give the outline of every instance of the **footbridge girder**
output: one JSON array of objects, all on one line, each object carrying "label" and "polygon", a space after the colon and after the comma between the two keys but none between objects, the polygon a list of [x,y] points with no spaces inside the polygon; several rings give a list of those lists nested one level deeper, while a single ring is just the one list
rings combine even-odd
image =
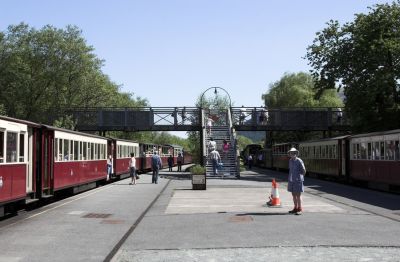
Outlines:
[{"label": "footbridge girder", "polygon": [[[76,129],[82,131],[200,131],[204,129],[201,120],[207,114],[209,110],[195,107],[131,107],[127,108],[105,107],[97,107],[95,108],[75,108],[62,111],[63,116],[71,116],[76,125]],[[268,109],[261,107],[233,107],[230,109],[233,128],[238,131],[321,131],[350,130],[350,124],[345,114],[341,109],[335,108],[280,108]]]}]

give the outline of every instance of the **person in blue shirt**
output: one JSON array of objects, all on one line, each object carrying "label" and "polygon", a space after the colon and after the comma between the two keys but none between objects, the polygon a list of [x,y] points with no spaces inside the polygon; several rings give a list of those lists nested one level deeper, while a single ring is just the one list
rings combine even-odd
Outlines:
[{"label": "person in blue shirt", "polygon": [[301,193],[304,192],[304,186],[303,184],[306,171],[303,161],[298,157],[299,152],[296,148],[292,147],[288,152],[289,156],[290,156],[289,163],[288,189],[288,191],[292,193],[294,208],[293,210],[289,211],[289,213],[300,215],[302,214],[302,206]]},{"label": "person in blue shirt", "polygon": [[152,183],[158,184],[158,181],[159,171],[162,167],[162,164],[160,156],[156,153],[158,152],[156,151],[155,150],[151,160],[152,170],[153,171],[152,178]]}]

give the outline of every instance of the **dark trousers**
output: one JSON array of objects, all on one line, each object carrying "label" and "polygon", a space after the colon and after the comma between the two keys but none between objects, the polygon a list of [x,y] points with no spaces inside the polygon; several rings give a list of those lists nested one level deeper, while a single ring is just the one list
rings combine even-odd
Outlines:
[{"label": "dark trousers", "polygon": [[156,184],[158,183],[159,169],[157,168],[153,168],[152,179],[152,183],[156,183]]}]

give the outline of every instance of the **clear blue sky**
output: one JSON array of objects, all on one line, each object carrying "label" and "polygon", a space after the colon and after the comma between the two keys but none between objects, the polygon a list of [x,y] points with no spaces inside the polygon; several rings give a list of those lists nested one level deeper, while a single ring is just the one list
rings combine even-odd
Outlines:
[{"label": "clear blue sky", "polygon": [[285,72],[309,71],[307,61],[302,58],[306,53],[306,47],[312,43],[316,33],[325,27],[325,23],[331,19],[338,20],[342,23],[354,20],[354,13],[367,13],[367,6],[389,1],[351,0],[282,0],[278,1],[260,0],[140,0],[68,0],[63,1],[47,0],[2,0],[0,12],[0,30],[4,31],[9,25],[24,22],[38,29],[47,24],[62,28],[69,24],[76,25],[81,29],[88,44],[93,46],[98,57],[105,60],[103,71],[116,83],[122,85],[122,91],[132,92],[137,96],[148,99],[152,106],[193,106],[201,93],[211,86],[220,86],[228,91],[235,106],[258,106],[262,104],[261,95],[267,91],[269,84],[279,80]]}]

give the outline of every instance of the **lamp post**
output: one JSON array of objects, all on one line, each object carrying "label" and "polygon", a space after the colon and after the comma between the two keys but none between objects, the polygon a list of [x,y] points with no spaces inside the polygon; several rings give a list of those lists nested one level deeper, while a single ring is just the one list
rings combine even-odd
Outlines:
[{"label": "lamp post", "polygon": [[203,99],[206,92],[210,90],[214,89],[214,94],[216,95],[218,94],[218,90],[221,90],[225,92],[229,99],[229,106],[231,109],[232,105],[231,98],[229,94],[224,88],[220,87],[211,87],[207,89],[202,93],[202,94],[200,98],[200,106],[203,110]]}]

